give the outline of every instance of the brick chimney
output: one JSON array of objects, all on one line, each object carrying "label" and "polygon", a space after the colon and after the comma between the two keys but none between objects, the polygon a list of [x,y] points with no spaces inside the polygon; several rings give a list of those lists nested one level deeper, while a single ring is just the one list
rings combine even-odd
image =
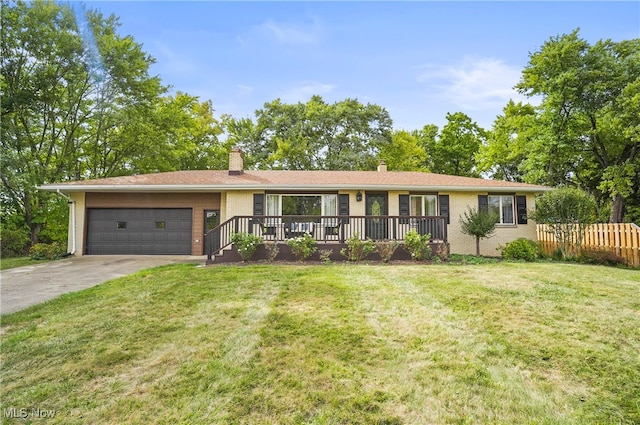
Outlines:
[{"label": "brick chimney", "polygon": [[385,161],[384,160],[380,160],[377,169],[378,172],[386,172],[387,170],[387,166]]},{"label": "brick chimney", "polygon": [[243,173],[243,152],[239,148],[235,147],[231,151],[229,157],[229,175],[239,175]]}]

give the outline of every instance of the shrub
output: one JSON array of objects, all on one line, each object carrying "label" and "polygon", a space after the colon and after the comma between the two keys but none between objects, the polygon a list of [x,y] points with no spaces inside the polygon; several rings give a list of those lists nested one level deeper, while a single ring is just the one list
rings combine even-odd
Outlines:
[{"label": "shrub", "polygon": [[405,238],[405,243],[404,245],[406,249],[411,255],[412,259],[420,261],[429,258],[431,254],[431,249],[429,243],[430,238],[430,234],[420,235],[416,230],[411,230],[406,233]]},{"label": "shrub", "polygon": [[331,249],[324,249],[326,250],[321,250],[319,251],[320,261],[324,264],[329,264],[332,262],[331,261],[330,257],[333,252]]},{"label": "shrub", "polygon": [[557,248],[553,250],[551,254],[551,259],[555,261],[562,261],[564,258],[562,251],[560,248]]},{"label": "shrub", "polygon": [[244,262],[248,262],[252,258],[256,251],[258,246],[262,243],[263,239],[261,237],[251,233],[246,233],[240,232],[233,234],[231,239],[241,257]]},{"label": "shrub", "polygon": [[582,263],[587,264],[611,266],[617,266],[628,265],[625,259],[614,252],[595,248],[582,248],[577,260]]},{"label": "shrub", "polygon": [[29,233],[25,228],[16,228],[3,225],[0,229],[0,254],[2,258],[11,257],[18,257],[28,253],[28,246],[30,242]]},{"label": "shrub", "polygon": [[273,262],[278,255],[280,251],[278,244],[274,242],[265,242],[265,248],[268,262]]},{"label": "shrub", "polygon": [[524,238],[519,238],[506,244],[501,250],[501,254],[502,258],[516,260],[534,261],[542,256],[538,243],[532,240]]},{"label": "shrub", "polygon": [[392,257],[398,246],[398,243],[394,241],[376,241],[375,244],[376,251],[377,251],[381,258],[382,262],[386,263],[390,261]]},{"label": "shrub", "polygon": [[440,262],[448,260],[449,256],[449,245],[445,242],[439,242],[436,246],[436,250],[432,253],[434,258],[434,260],[436,260]]},{"label": "shrub", "polygon": [[32,246],[29,251],[29,255],[31,259],[36,260],[54,260],[62,258],[66,252],[66,248],[62,245],[55,242],[50,244],[39,243]]},{"label": "shrub", "polygon": [[576,188],[562,188],[546,192],[536,199],[536,205],[535,210],[528,213],[529,217],[533,219],[539,224],[546,224],[549,233],[553,233],[563,259],[567,259],[580,250],[585,228],[595,220],[595,201],[590,195]]},{"label": "shrub", "polygon": [[299,261],[303,261],[311,256],[317,249],[317,243],[313,237],[308,233],[306,233],[302,236],[289,239],[286,241],[287,245],[291,248],[292,252],[296,257]]},{"label": "shrub", "polygon": [[344,256],[350,261],[358,262],[366,258],[369,254],[375,250],[375,244],[371,239],[361,240],[356,232],[354,235],[347,239],[347,248],[341,249],[340,253]]}]

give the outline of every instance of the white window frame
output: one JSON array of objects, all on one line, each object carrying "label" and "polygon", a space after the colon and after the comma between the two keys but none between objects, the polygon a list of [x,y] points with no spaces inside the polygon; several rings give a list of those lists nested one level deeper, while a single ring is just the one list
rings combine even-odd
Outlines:
[{"label": "white window frame", "polygon": [[[498,220],[495,222],[500,225],[511,226],[516,225],[516,202],[515,195],[509,194],[510,195],[498,194],[490,194],[487,199],[489,211],[493,211],[491,210],[492,204],[491,199],[498,199]],[[503,202],[507,199],[505,198],[509,198],[511,202],[511,222],[505,222]]]},{"label": "white window frame", "polygon": [[[420,195],[410,195],[410,199],[409,203],[410,213],[411,216],[437,216],[438,206],[438,200],[437,195],[433,194],[422,194]],[[421,207],[422,211],[421,214],[414,214],[411,210],[413,206],[413,199],[420,198],[421,200]],[[434,202],[434,209],[433,214],[427,214],[427,199],[431,198]]]},{"label": "white window frame", "polygon": [[[303,193],[296,193],[294,194],[266,194],[266,216],[282,216],[282,198],[285,196],[298,197],[309,196],[321,198],[321,216],[338,216],[338,194],[325,194]],[[336,211],[327,211],[331,208],[332,203]],[[273,210],[275,206],[275,212]]]}]

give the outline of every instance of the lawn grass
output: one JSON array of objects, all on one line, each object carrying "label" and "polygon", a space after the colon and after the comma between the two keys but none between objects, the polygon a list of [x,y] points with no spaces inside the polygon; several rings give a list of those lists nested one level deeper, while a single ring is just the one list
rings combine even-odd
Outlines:
[{"label": "lawn grass", "polygon": [[269,265],[197,267],[179,264],[148,270],[2,317],[2,423],[25,423],[10,418],[10,408],[56,412],[46,423],[223,424],[640,424],[640,272],[632,270],[557,263],[502,263],[475,265],[343,265],[319,266]]},{"label": "lawn grass", "polygon": [[32,265],[36,264],[40,264],[47,261],[45,260],[34,260],[29,257],[13,257],[9,258],[0,258],[0,270],[4,270],[13,268]]}]

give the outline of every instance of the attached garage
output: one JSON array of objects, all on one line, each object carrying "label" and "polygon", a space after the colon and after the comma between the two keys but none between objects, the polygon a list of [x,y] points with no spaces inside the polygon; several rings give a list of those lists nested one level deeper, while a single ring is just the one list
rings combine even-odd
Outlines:
[{"label": "attached garage", "polygon": [[142,254],[169,255],[190,255],[192,251],[191,239],[192,235],[192,218],[193,214],[191,208],[88,208],[87,213],[87,230],[86,253],[90,255]]}]

